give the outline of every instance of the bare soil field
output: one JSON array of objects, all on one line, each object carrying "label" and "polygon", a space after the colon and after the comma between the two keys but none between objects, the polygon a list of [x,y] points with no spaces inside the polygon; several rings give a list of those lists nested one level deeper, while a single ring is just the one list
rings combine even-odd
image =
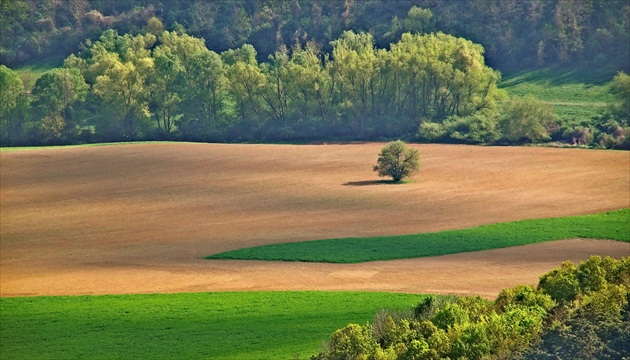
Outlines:
[{"label": "bare soil field", "polygon": [[497,250],[437,257],[350,265],[202,260],[203,256],[223,251],[264,244],[331,238],[403,234],[455,229],[506,221],[585,214],[630,207],[630,152],[516,147],[484,147],[441,145],[412,145],[421,151],[421,170],[412,183],[401,185],[383,184],[371,169],[383,144],[313,145],[247,145],[163,143],[29,150],[0,153],[0,296],[263,290],[357,290],[494,295],[502,288],[523,283],[536,284],[539,275],[566,260],[580,261],[591,255],[630,256],[630,243],[577,239]]}]

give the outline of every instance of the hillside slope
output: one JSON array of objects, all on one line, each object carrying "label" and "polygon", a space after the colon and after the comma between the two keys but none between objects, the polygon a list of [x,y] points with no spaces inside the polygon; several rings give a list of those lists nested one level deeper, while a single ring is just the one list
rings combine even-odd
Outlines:
[{"label": "hillside slope", "polygon": [[[381,184],[371,169],[382,143],[302,146],[276,145],[234,145],[167,143],[29,150],[0,153],[0,289],[2,295],[121,293],[264,289],[346,289],[436,292],[436,283],[420,282],[407,271],[426,260],[408,264],[394,262],[360,269],[342,266],[326,267],[323,273],[306,264],[221,262],[202,260],[208,254],[257,245],[315,239],[402,234],[454,229],[505,221],[585,214],[629,207],[630,163],[627,152],[545,148],[415,145],[421,152],[421,170],[414,183],[394,186]],[[473,259],[443,274],[451,279],[443,290],[458,293],[488,293],[487,282],[476,283],[477,276],[464,267],[476,264]],[[523,276],[534,278],[558,263],[558,258],[539,263],[533,258],[514,267],[519,273],[505,274],[497,264],[496,290],[523,282]],[[561,258],[570,257],[567,244],[552,251]],[[301,274],[298,280],[287,275],[293,273]],[[489,264],[500,260],[496,257],[488,258]]]}]

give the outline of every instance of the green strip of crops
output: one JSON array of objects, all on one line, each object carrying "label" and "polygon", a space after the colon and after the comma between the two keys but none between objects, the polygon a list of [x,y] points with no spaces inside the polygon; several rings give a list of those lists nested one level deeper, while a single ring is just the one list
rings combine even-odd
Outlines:
[{"label": "green strip of crops", "polygon": [[630,208],[608,212],[591,215],[501,223],[476,227],[468,229],[409,235],[361,238],[349,238],[276,244],[242,249],[211,255],[207,259],[220,259],[318,262],[341,263],[354,263],[383,260],[415,258],[484,250],[539,243],[549,241],[574,238],[603,239],[630,242]]},{"label": "green strip of crops", "polygon": [[299,359],[307,359],[318,352],[333,331],[350,323],[364,323],[370,320],[379,309],[406,310],[420,302],[421,295],[385,293],[329,292],[246,292],[241,293],[200,293],[58,297],[34,297],[0,298],[0,356],[3,360],[22,359],[290,359],[297,355]]}]

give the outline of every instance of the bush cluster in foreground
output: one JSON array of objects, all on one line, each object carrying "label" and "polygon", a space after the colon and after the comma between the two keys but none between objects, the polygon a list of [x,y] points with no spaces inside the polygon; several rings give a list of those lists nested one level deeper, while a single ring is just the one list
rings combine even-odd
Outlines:
[{"label": "bush cluster in foreground", "polygon": [[542,276],[536,288],[525,285],[504,289],[493,302],[477,297],[427,297],[407,313],[379,312],[373,322],[363,325],[351,324],[333,333],[328,344],[311,360],[355,359],[589,359],[625,358],[630,355],[627,345],[630,341],[630,256],[620,260],[594,256],[577,266],[569,261]]}]

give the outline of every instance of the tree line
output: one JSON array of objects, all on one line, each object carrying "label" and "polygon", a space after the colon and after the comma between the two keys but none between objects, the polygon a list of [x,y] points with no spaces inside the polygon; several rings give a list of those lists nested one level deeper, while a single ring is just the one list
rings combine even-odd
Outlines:
[{"label": "tree line", "polygon": [[399,312],[383,310],[376,315],[373,322],[362,325],[350,324],[332,334],[328,343],[312,360],[357,359],[523,359],[620,359],[630,356],[627,345],[630,340],[630,258],[616,259],[593,256],[577,266],[569,260],[541,277],[537,287],[523,285],[502,290],[494,301],[483,300],[479,297],[426,297],[411,310]]},{"label": "tree line", "polygon": [[[389,50],[376,48],[370,33],[346,32],[332,44],[332,54],[323,54],[315,43],[280,48],[263,63],[258,62],[256,49],[249,44],[218,54],[205,46],[204,40],[179,31],[164,31],[159,20],[153,17],[146,26],[144,33],[119,35],[115,30],[106,30],[96,42],[88,41],[82,51],[67,58],[63,67],[50,71],[37,80],[31,94],[19,94],[19,79],[6,66],[3,71],[12,83],[7,89],[15,94],[12,111],[6,109],[3,116],[7,131],[3,133],[6,142],[34,141],[41,138],[43,142],[107,141],[150,139],[178,139],[208,141],[308,140],[338,137],[342,138],[365,139],[413,134],[424,119],[441,119],[451,116],[467,116],[483,110],[491,111],[505,94],[496,87],[501,75],[484,64],[483,48],[467,40],[440,33],[423,35],[406,33]],[[17,114],[29,108],[32,124],[25,120],[29,114]]]},{"label": "tree line", "polygon": [[67,0],[63,1],[37,0],[7,0],[0,3],[0,63],[13,67],[29,60],[53,57],[64,58],[71,53],[76,53],[84,39],[96,40],[104,30],[113,29],[120,33],[138,33],[152,16],[159,18],[171,29],[181,25],[190,35],[205,39],[208,48],[219,53],[251,43],[258,51],[258,61],[263,62],[281,46],[292,47],[297,41],[303,46],[309,42],[317,43],[326,54],[332,51],[331,43],[347,31],[370,33],[378,48],[386,48],[406,32],[443,32],[471,40],[485,47],[488,64],[504,72],[536,67],[563,64],[595,66],[630,72],[627,56],[630,51],[630,6],[626,0],[493,0],[447,1],[425,0],[242,0],[220,1],[192,0]]},{"label": "tree line", "polygon": [[2,145],[59,144],[143,140],[176,140],[230,142],[266,141],[371,140],[398,138],[424,141],[480,144],[538,142],[560,139],[612,148],[630,148],[628,97],[630,90],[629,76],[621,72],[616,76],[611,87],[620,100],[598,124],[598,128],[560,127],[550,106],[533,98],[508,98],[506,92],[496,87],[502,75],[485,64],[483,47],[468,40],[441,33],[405,33],[386,49],[377,47],[371,34],[348,31],[332,42],[331,53],[323,53],[316,43],[295,44],[290,48],[282,46],[264,62],[258,62],[256,49],[251,44],[217,53],[208,49],[204,40],[187,34],[183,29],[167,31],[159,19],[151,17],[140,34],[119,34],[114,30],[107,30],[95,41],[86,40],[81,51],[66,58],[63,67],[51,70],[40,77],[31,92],[25,91],[17,73],[0,64],[0,83],[3,99],[0,115]]}]

